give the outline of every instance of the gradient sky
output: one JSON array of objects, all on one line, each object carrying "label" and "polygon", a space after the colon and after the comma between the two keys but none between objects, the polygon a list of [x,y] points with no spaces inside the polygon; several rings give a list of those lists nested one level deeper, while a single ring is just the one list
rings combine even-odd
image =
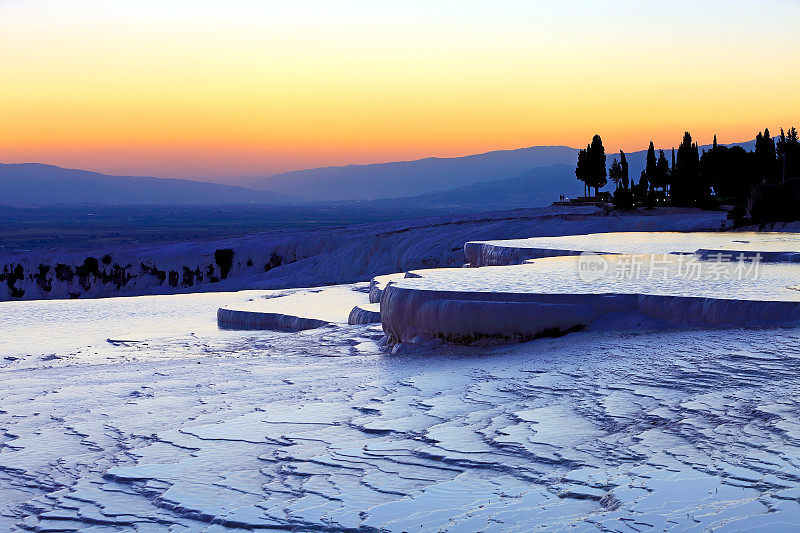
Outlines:
[{"label": "gradient sky", "polygon": [[751,139],[758,128],[800,125],[800,55],[797,44],[800,4],[797,0],[753,1],[427,1],[83,0],[0,0],[0,162],[43,162],[106,172],[223,180],[315,166],[456,155],[545,144],[585,145],[595,131],[602,135],[607,148],[641,149],[651,138],[660,146],[675,146],[686,128],[704,143],[716,132],[721,142]]}]

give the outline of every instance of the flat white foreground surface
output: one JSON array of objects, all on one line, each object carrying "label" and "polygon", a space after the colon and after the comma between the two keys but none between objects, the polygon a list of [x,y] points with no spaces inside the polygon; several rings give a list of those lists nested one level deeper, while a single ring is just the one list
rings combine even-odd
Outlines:
[{"label": "flat white foreground surface", "polygon": [[[215,308],[248,300],[253,293],[206,294],[0,304],[0,531],[27,528],[98,531],[221,531],[248,526],[328,530],[351,528],[397,531],[523,531],[573,528],[578,531],[659,529],[796,531],[800,524],[799,329],[750,329],[619,334],[586,332],[504,348],[441,348],[390,356],[379,351],[380,326],[337,326],[297,333],[216,331]],[[124,336],[137,342],[110,344],[104,339]]]},{"label": "flat white foreground surface", "polygon": [[[583,294],[611,293],[624,294],[654,294],[670,296],[693,296],[709,298],[793,301],[800,301],[800,263],[755,263],[748,261],[701,261],[689,255],[630,255],[564,256],[535,259],[521,265],[450,269],[436,269],[413,271],[420,276],[394,281],[395,286],[411,289],[479,293],[505,292],[512,293],[560,293]],[[581,272],[582,265],[588,261],[597,262],[606,269],[596,275],[592,272]]]},{"label": "flat white foreground surface", "polygon": [[701,248],[719,250],[775,252],[800,252],[800,233],[740,232],[695,232],[691,233],[666,231],[660,232],[638,232],[595,233],[588,235],[573,235],[554,237],[538,237],[522,239],[479,241],[486,244],[506,248],[548,249],[597,252],[602,253],[641,254],[692,253]]}]

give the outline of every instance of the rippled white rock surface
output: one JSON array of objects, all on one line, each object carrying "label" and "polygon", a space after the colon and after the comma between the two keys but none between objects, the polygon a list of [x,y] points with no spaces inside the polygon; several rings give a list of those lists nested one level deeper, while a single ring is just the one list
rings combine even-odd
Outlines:
[{"label": "rippled white rock surface", "polygon": [[[220,531],[246,527],[322,530],[452,531],[609,530],[796,530],[800,525],[800,420],[795,400],[800,392],[800,328],[681,331],[629,334],[586,332],[504,348],[424,348],[391,357],[379,349],[380,327],[343,325],[299,333],[217,331],[213,321],[215,308],[253,295],[205,294],[80,301],[26,302],[0,305],[0,321],[30,328],[0,349],[0,529]],[[138,342],[110,344],[104,339],[126,334]]]}]

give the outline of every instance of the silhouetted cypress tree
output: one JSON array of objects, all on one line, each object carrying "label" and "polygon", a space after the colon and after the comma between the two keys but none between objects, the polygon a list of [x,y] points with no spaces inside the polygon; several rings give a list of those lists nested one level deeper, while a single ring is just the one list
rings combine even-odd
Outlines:
[{"label": "silhouetted cypress tree", "polygon": [[687,131],[677,151],[675,165],[672,171],[671,198],[674,205],[693,205],[703,198],[703,185],[700,180],[699,171],[699,153],[697,144],[692,142],[691,134]]},{"label": "silhouetted cypress tree", "polygon": [[595,196],[598,193],[599,189],[605,186],[607,182],[606,175],[606,157],[602,141],[599,135],[594,135],[591,143],[588,149],[589,155],[588,159],[589,163],[589,180],[587,183],[595,188]]},{"label": "silhouetted cypress tree", "polygon": [[637,200],[641,202],[645,202],[649,187],[649,183],[647,174],[645,170],[643,170],[640,175],[639,182],[637,188]]},{"label": "silhouetted cypress tree", "polygon": [[657,163],[654,149],[654,145],[652,141],[650,141],[646,157],[646,161],[645,172],[647,176],[649,182],[652,186],[656,180],[656,167]]},{"label": "silhouetted cypress tree", "polygon": [[697,142],[693,143],[692,162],[694,170],[694,181],[691,189],[694,203],[702,206],[708,203],[710,199],[710,184],[704,180],[700,172],[700,168],[699,164],[700,158],[700,150]]},{"label": "silhouetted cypress tree", "polygon": [[786,165],[787,161],[786,154],[786,136],[784,132],[783,128],[780,128],[780,135],[779,139],[776,144],[776,154],[778,162],[779,168],[779,172],[781,177],[781,181],[785,183],[786,177]]},{"label": "silhouetted cypress tree", "polygon": [[588,185],[588,152],[589,148],[588,145],[586,150],[581,149],[578,154],[577,162],[575,172],[576,176],[578,180],[584,182],[584,196],[589,196],[586,192]]},{"label": "silhouetted cypress tree", "polygon": [[727,147],[718,147],[715,134],[711,150],[702,152],[699,165],[700,173],[704,180],[711,184],[718,196],[720,196],[720,184],[722,178],[720,175],[722,161],[726,156]]},{"label": "silhouetted cypress tree", "polygon": [[798,133],[795,127],[791,127],[786,133],[781,128],[781,134],[776,149],[779,165],[778,171],[782,182],[794,179],[800,178],[800,141],[798,141]]},{"label": "silhouetted cypress tree", "polygon": [[757,137],[756,149],[752,156],[753,163],[760,175],[766,177],[754,186],[748,200],[750,222],[758,224],[769,222],[800,220],[800,144],[797,131],[793,126],[787,133],[782,130],[776,148],[778,166],[775,175],[770,179],[771,148],[769,135],[767,130]]},{"label": "silhouetted cypress tree", "polygon": [[665,156],[663,150],[659,150],[659,156],[656,164],[655,179],[655,186],[661,188],[666,194],[666,188],[669,182],[670,174],[670,168]]},{"label": "silhouetted cypress tree", "polygon": [[777,171],[777,160],[775,142],[770,136],[768,128],[765,128],[763,136],[761,132],[757,133],[754,155],[756,176],[759,180],[767,182],[776,182],[778,176]]},{"label": "silhouetted cypress tree", "polygon": [[624,152],[620,149],[620,162],[622,173],[622,185],[624,189],[629,189],[629,167]]},{"label": "silhouetted cypress tree", "polygon": [[615,185],[615,189],[618,190],[621,188],[622,176],[622,168],[619,162],[615,156],[609,169],[608,176]]},{"label": "silhouetted cypress tree", "polygon": [[719,201],[736,205],[745,206],[750,190],[757,181],[753,171],[753,161],[752,154],[747,152],[741,147],[727,147],[723,145],[718,145],[708,151],[703,153],[700,160],[700,173],[704,182],[713,187]]},{"label": "silhouetted cypress tree", "polygon": [[606,158],[602,141],[599,135],[594,135],[591,143],[587,146],[586,150],[579,150],[575,172],[577,179],[585,183],[585,193],[587,188],[595,187],[595,194],[607,183],[606,176]]}]

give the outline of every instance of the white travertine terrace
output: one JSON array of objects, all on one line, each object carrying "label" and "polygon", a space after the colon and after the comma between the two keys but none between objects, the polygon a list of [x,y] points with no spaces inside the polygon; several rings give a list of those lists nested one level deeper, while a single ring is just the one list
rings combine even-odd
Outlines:
[{"label": "white travertine terrace", "polygon": [[[578,257],[537,259],[520,266],[412,271],[368,284],[287,291],[259,291],[0,303],[0,459],[0,531],[213,531],[258,529],[292,531],[615,531],[644,530],[797,531],[800,526],[800,415],[797,410],[800,327],[792,327],[800,286],[797,263],[766,263],[740,279],[695,256],[658,256],[663,271],[649,279],[628,277],[626,255],[590,258],[608,267],[596,280],[578,275]],[[378,325],[348,325],[347,298],[357,299],[356,308],[375,312],[366,292],[380,299],[385,323],[405,335],[429,327],[462,342],[481,333],[535,337],[541,329],[588,323],[587,332],[516,345],[475,348],[439,342],[399,344],[397,357],[387,356]],[[214,309],[264,311],[329,318],[326,326],[296,334],[219,330]],[[678,275],[688,259],[701,262],[709,279]],[[735,318],[750,326],[783,323],[789,327],[690,329],[700,325],[727,325]],[[618,332],[645,323],[634,335]],[[320,314],[328,298],[332,315]],[[507,330],[516,322],[529,330]],[[660,329],[672,324],[689,329]]]},{"label": "white travertine terrace", "polygon": [[464,246],[465,255],[472,266],[483,266],[517,264],[529,259],[568,255],[578,255],[584,252],[607,254],[641,254],[694,253],[699,250],[707,250],[711,252],[762,252],[765,257],[790,261],[800,261],[800,233],[728,232],[697,232],[689,233],[664,231],[660,232],[628,232],[598,233],[552,237],[538,237],[523,239],[467,242]]},{"label": "white travertine terrace", "polygon": [[355,284],[294,290],[289,294],[274,297],[270,294],[217,309],[217,319],[219,326],[228,329],[257,329],[287,331],[298,331],[322,327],[329,324],[366,323],[376,322],[375,317],[369,313],[375,309],[365,309],[353,319],[359,322],[350,322],[352,311],[359,305],[368,306],[367,284]]},{"label": "white travertine terrace", "polygon": [[[517,342],[547,335],[558,335],[596,324],[613,328],[629,328],[633,324],[646,324],[651,327],[729,327],[791,325],[800,323],[800,234],[727,232],[721,233],[629,232],[467,243],[464,250],[471,264],[480,268],[423,270],[387,286],[381,300],[382,324],[389,340],[397,343],[423,338],[436,337],[456,342]],[[587,280],[579,273],[587,251],[608,254],[595,256],[607,270],[604,275]],[[515,265],[482,267],[480,265]]]}]

